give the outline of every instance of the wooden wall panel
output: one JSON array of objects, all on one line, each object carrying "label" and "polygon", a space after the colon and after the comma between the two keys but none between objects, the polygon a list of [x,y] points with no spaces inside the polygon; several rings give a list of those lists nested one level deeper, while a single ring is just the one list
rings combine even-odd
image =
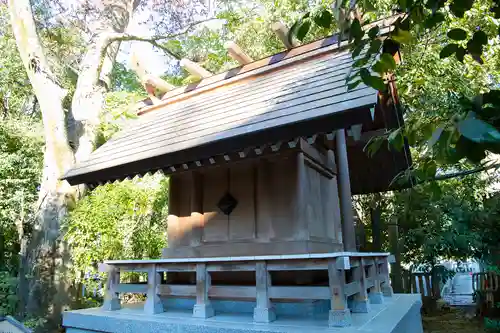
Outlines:
[{"label": "wooden wall panel", "polygon": [[203,232],[203,241],[209,242],[214,241],[228,241],[229,221],[228,216],[224,215],[216,205],[226,192],[228,189],[228,169],[223,167],[212,169],[206,172],[203,178],[203,207],[205,218],[205,226]]},{"label": "wooden wall panel", "polygon": [[271,173],[271,179],[270,190],[271,196],[270,200],[272,205],[272,226],[274,238],[279,239],[295,239],[295,228],[296,222],[294,218],[295,200],[297,188],[294,181],[297,177],[296,156],[291,156],[283,159],[270,161]]},{"label": "wooden wall panel", "polygon": [[177,244],[180,246],[185,246],[190,245],[191,241],[191,225],[190,227],[191,219],[191,196],[192,194],[191,177],[190,173],[185,173],[180,175],[179,174],[178,182],[179,200],[180,198],[179,213],[179,221],[178,219],[179,226]]},{"label": "wooden wall panel", "polygon": [[262,159],[258,161],[256,180],[256,238],[260,240],[268,240],[275,237],[273,228],[272,227],[272,214],[273,206],[271,189],[272,191],[272,181],[271,166],[268,160]]},{"label": "wooden wall panel", "polygon": [[328,205],[328,197],[325,197],[325,193],[321,191],[322,186],[328,179],[324,177],[315,170],[309,167],[306,167],[307,179],[307,193],[306,198],[307,220],[310,236],[321,237],[326,237],[325,224],[325,218],[323,210],[323,206]]},{"label": "wooden wall panel", "polygon": [[230,180],[230,193],[238,202],[238,204],[229,217],[229,238],[233,240],[251,239],[255,239],[255,227],[256,223],[255,206],[255,169],[253,163],[237,164],[231,168],[229,182]]}]

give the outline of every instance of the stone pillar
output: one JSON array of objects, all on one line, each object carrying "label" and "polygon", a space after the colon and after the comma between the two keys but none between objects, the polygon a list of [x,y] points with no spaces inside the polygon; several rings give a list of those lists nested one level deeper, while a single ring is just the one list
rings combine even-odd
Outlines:
[{"label": "stone pillar", "polygon": [[208,291],[211,285],[210,276],[206,269],[206,264],[202,263],[196,265],[196,303],[193,309],[193,317],[200,318],[206,318],[213,317],[215,314],[214,310],[208,297]]},{"label": "stone pillar", "polygon": [[336,131],[336,153],[338,176],[337,182],[338,182],[340,205],[342,225],[343,242],[345,251],[356,251],[355,229],[353,215],[353,206],[352,202],[350,181],[346,142],[344,129],[340,129]]},{"label": "stone pillar", "polygon": [[254,310],[254,322],[268,323],[274,321],[276,318],[275,312],[269,297],[270,278],[266,262],[256,262],[256,306]]},{"label": "stone pillar", "polygon": [[163,306],[160,298],[157,293],[157,287],[160,282],[160,277],[158,272],[156,272],[156,265],[152,264],[148,271],[148,281],[147,298],[144,307],[144,312],[148,314],[155,314],[164,312]]},{"label": "stone pillar", "polygon": [[344,265],[339,265],[339,262],[345,258],[339,258],[329,261],[328,266],[329,284],[331,299],[331,309],[329,313],[329,326],[334,327],[343,327],[350,326],[352,323],[351,312],[347,305],[347,298],[345,295],[345,274],[344,267],[341,269],[337,268]]}]

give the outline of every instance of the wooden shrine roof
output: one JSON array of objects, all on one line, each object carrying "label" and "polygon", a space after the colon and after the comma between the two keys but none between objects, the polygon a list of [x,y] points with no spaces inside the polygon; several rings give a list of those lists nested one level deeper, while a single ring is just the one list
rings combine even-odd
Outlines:
[{"label": "wooden shrine roof", "polygon": [[120,179],[159,170],[168,172],[183,164],[263,145],[324,133],[329,133],[339,128],[348,128],[352,125],[373,122],[373,113],[378,100],[377,91],[362,84],[353,90],[347,91],[346,77],[352,69],[352,58],[345,42],[339,44],[334,36],[286,51],[263,60],[267,65],[252,68],[252,63],[219,75],[218,81],[211,78],[201,81],[198,85],[175,90],[166,94],[160,105],[156,105],[141,111],[142,115],[90,155],[89,159],[77,164],[62,177],[72,184],[86,183],[93,184]]}]

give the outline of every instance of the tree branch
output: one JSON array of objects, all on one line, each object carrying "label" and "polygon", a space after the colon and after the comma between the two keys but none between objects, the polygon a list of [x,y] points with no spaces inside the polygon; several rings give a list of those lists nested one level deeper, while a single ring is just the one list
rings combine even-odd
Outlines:
[{"label": "tree branch", "polygon": [[206,19],[194,22],[178,33],[166,35],[148,36],[144,36],[136,35],[128,33],[109,33],[104,36],[101,40],[101,44],[99,58],[99,65],[97,69],[97,79],[99,79],[102,68],[103,63],[107,49],[113,42],[131,41],[135,41],[146,42],[162,50],[169,55],[174,58],[180,60],[180,56],[161,44],[160,45],[161,41],[175,38],[187,34],[199,25],[217,19],[215,18]]}]

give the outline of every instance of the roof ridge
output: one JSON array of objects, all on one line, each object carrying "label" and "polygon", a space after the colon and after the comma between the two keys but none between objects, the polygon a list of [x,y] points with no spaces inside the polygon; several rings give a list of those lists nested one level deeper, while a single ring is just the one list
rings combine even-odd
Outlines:
[{"label": "roof ridge", "polygon": [[[161,103],[154,105],[148,105],[138,110],[137,114],[142,115],[158,109],[165,106],[214,89],[225,85],[234,83],[249,77],[280,69],[280,68],[304,61],[312,57],[320,55],[327,52],[340,51],[350,45],[349,40],[338,41],[339,32],[324,38],[286,50],[250,63],[245,65],[241,65],[224,72],[210,76],[195,83],[179,87],[164,94],[161,99]],[[373,26],[381,24],[383,27],[387,27],[395,21],[401,15],[394,15],[387,18],[384,18],[363,26],[363,30],[368,30]]]}]

